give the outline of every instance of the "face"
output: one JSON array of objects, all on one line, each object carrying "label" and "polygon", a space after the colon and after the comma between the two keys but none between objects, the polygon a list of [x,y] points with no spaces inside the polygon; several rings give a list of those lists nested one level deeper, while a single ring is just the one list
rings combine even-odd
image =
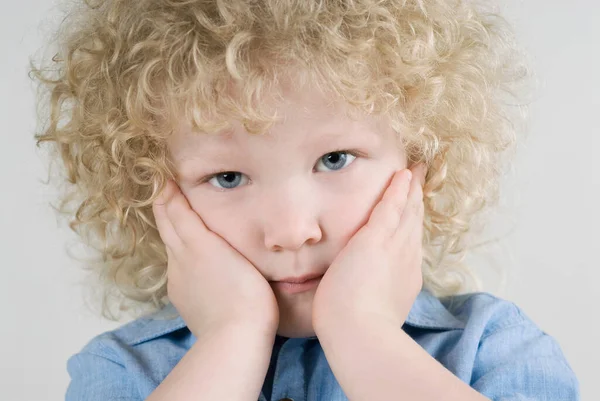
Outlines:
[{"label": "face", "polygon": [[[179,184],[194,211],[201,217],[208,228],[222,237],[253,264],[268,282],[315,273],[325,273],[331,263],[353,235],[365,224],[395,171],[406,168],[406,158],[397,135],[388,125],[371,117],[353,120],[343,114],[343,105],[331,102],[317,90],[307,89],[301,92],[288,90],[284,94],[285,101],[271,104],[283,119],[262,136],[248,134],[239,122],[232,121],[233,129],[226,133],[197,134],[182,128],[169,139],[168,145],[179,174]],[[292,294],[274,289],[280,312],[280,322],[277,334],[286,337],[306,337],[315,335],[312,326],[312,303],[316,288]]]}]

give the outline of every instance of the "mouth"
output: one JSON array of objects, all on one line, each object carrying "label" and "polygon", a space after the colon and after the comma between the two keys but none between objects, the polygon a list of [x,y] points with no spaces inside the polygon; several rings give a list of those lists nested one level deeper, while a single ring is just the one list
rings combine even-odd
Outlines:
[{"label": "mouth", "polygon": [[305,292],[317,287],[323,276],[323,275],[301,282],[297,283],[282,281],[275,281],[270,283],[273,289],[275,289],[282,293],[293,294]]}]

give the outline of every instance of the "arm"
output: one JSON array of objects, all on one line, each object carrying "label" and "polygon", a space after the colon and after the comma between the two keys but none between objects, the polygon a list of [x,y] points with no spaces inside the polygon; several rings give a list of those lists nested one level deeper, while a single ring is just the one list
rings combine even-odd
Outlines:
[{"label": "arm", "polygon": [[200,394],[203,400],[222,400],[226,399],[234,401],[250,400],[256,401],[259,397],[269,364],[274,337],[266,333],[246,333],[243,329],[228,328],[200,338],[150,396],[146,401],[158,401],[163,400],[176,401],[197,400]]},{"label": "arm", "polygon": [[317,334],[333,372],[349,399],[354,401],[379,400],[393,400],[427,401],[436,400],[485,401],[489,399],[480,394],[458,378],[431,356],[401,329],[385,323],[363,324],[364,330],[356,329],[357,325],[353,325],[351,329],[343,325],[329,322],[328,329]]}]

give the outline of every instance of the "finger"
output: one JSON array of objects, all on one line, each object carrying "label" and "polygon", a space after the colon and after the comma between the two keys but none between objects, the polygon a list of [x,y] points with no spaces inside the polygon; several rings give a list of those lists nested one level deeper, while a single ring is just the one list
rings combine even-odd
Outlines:
[{"label": "finger", "polygon": [[414,206],[407,204],[407,207],[401,218],[398,228],[394,234],[391,241],[395,244],[404,244],[409,247],[415,246],[421,243],[422,245],[424,220],[424,206]]},{"label": "finger", "polygon": [[394,235],[394,241],[402,241],[411,235],[422,235],[422,229],[424,214],[424,200],[423,189],[427,169],[425,165],[421,164],[410,168],[414,174],[414,178],[411,183],[405,207],[400,219],[398,228]]},{"label": "finger", "polygon": [[166,246],[166,251],[168,259],[171,260],[173,259],[173,252],[169,246]]},{"label": "finger", "polygon": [[191,207],[187,199],[175,182],[173,182],[173,195],[167,206],[167,214],[177,235],[184,245],[189,246],[200,241],[199,236],[208,230],[199,216]]},{"label": "finger", "polygon": [[165,186],[157,198],[152,205],[152,209],[160,236],[164,244],[168,247],[172,247],[176,248],[181,246],[181,241],[174,229],[174,228],[167,214],[167,207],[174,193],[172,183],[168,180]]},{"label": "finger", "polygon": [[425,184],[426,180],[426,176],[428,171],[428,169],[427,165],[423,162],[420,162],[410,167],[411,172],[412,172],[414,177],[418,177],[419,181],[421,184],[421,188],[423,188]]},{"label": "finger", "polygon": [[406,168],[395,173],[390,184],[386,190],[381,200],[374,209],[366,225],[377,235],[378,233],[383,238],[391,238],[396,231],[406,204],[412,173]]}]

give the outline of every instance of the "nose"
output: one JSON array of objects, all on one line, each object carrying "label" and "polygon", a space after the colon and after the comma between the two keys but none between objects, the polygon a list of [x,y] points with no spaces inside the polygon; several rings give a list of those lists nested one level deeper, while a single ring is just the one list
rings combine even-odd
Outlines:
[{"label": "nose", "polygon": [[263,211],[264,241],[266,249],[272,251],[278,251],[285,250],[296,251],[306,243],[311,244],[318,243],[322,237],[322,231],[319,222],[319,214],[314,202],[308,193],[303,194],[299,188],[288,188],[270,192],[262,205]]}]

